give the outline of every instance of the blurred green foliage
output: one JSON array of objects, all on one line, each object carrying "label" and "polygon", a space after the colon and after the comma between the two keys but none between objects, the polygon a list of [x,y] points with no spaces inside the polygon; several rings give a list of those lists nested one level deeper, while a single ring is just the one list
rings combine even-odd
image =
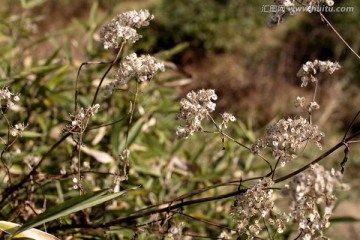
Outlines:
[{"label": "blurred green foliage", "polygon": [[145,33],[149,49],[169,48],[180,43],[189,42],[191,50],[200,55],[212,52],[225,51],[229,51],[242,44],[245,46],[247,42],[251,41],[258,36],[254,29],[263,26],[268,14],[259,14],[262,6],[262,1],[214,0],[208,0],[205,5],[203,0],[161,0],[158,4],[154,5],[152,11],[156,17],[153,26]]}]

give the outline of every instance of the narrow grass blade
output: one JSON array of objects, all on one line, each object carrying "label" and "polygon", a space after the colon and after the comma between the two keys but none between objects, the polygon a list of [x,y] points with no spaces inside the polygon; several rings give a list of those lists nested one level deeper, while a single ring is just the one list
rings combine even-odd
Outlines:
[{"label": "narrow grass blade", "polygon": [[103,190],[91,193],[86,194],[81,196],[75,197],[60,204],[31,219],[14,232],[15,235],[20,233],[30,228],[38,226],[45,223],[59,218],[81,210],[98,205],[105,202],[116,198],[122,195],[128,191],[128,190],[110,194],[105,194],[109,191],[107,190]]},{"label": "narrow grass blade", "polygon": [[[25,239],[32,239],[51,240],[60,240],[54,236],[47,233],[39,230],[37,229],[31,228],[17,235],[12,237],[12,239],[18,239],[16,240]],[[0,230],[4,231],[9,234],[11,234],[14,230],[15,229],[21,225],[15,223],[4,221],[0,221]]]}]

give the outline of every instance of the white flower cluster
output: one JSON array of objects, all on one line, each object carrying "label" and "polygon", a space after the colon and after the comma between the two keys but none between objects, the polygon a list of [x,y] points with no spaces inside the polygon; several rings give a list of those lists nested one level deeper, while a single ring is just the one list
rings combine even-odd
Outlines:
[{"label": "white flower cluster", "polygon": [[[298,228],[302,235],[301,236],[303,240],[317,239],[319,240],[328,239],[323,234],[323,229],[324,229],[330,226],[329,219],[332,214],[332,212],[336,198],[334,194],[333,194],[335,190],[348,190],[348,185],[341,183],[340,180],[342,176],[340,172],[333,169],[330,171],[326,171],[323,166],[314,163],[307,171],[295,176],[291,182],[283,188],[282,193],[285,196],[290,196],[292,201],[290,207],[292,212],[288,214],[290,220],[298,223]],[[319,212],[319,207],[323,210]]]},{"label": "white flower cluster", "polygon": [[285,224],[281,216],[273,212],[274,204],[272,197],[273,191],[271,188],[274,183],[270,178],[264,178],[258,181],[255,185],[249,188],[248,188],[246,192],[237,196],[231,211],[232,216],[237,219],[237,229],[240,235],[246,234],[248,239],[252,239],[258,235],[262,229],[260,221],[265,218],[268,218],[270,224],[274,226],[279,233],[283,232],[285,228]]},{"label": "white flower cluster", "polygon": [[124,41],[130,41],[134,43],[142,37],[138,34],[135,28],[140,28],[144,26],[148,26],[150,21],[155,17],[150,14],[148,10],[144,10],[136,11],[131,11],[120,14],[115,18],[107,25],[102,28],[100,32],[100,36],[103,40],[105,49],[111,48],[115,48],[119,47],[119,37]]},{"label": "white flower cluster", "polygon": [[[325,4],[329,6],[333,6],[334,4],[334,0],[303,0],[301,3],[305,6],[307,6],[310,11],[311,9],[312,8],[321,6],[321,4]],[[291,0],[293,1],[295,0]]]},{"label": "white flower cluster", "polygon": [[226,112],[223,112],[225,113],[221,114],[222,119],[222,123],[219,125],[220,129],[224,129],[225,128],[226,130],[227,126],[227,125],[229,121],[231,122],[235,122],[236,120],[236,119],[233,115]]},{"label": "white flower cluster", "polygon": [[217,96],[214,90],[211,89],[207,90],[202,89],[197,92],[192,91],[187,94],[186,98],[181,99],[180,103],[181,107],[179,112],[177,114],[176,118],[185,120],[185,127],[181,126],[178,127],[176,133],[180,138],[187,138],[195,132],[203,130],[201,123],[203,119],[208,117],[210,113],[215,110],[216,104],[211,101],[217,100]]},{"label": "white flower cluster", "polygon": [[142,55],[139,58],[135,52],[124,58],[121,62],[119,68],[117,72],[117,80],[106,85],[105,91],[105,95],[109,95],[112,94],[113,90],[117,88],[122,85],[126,84],[130,78],[134,77],[139,82],[149,81],[152,79],[156,72],[161,71],[165,71],[165,67],[163,63],[156,59],[156,58],[149,55]]},{"label": "white flower cluster", "polygon": [[69,124],[66,125],[63,130],[65,133],[69,133],[82,132],[86,129],[88,121],[91,117],[97,113],[100,107],[100,105],[98,104],[94,104],[96,105],[86,108],[87,109],[82,108],[75,114],[70,116],[71,119]]},{"label": "white flower cluster", "polygon": [[321,11],[321,8],[322,4],[326,4],[328,6],[333,6],[334,4],[334,0],[303,0],[300,2],[296,0],[273,0],[274,6],[276,6],[276,10],[271,17],[269,22],[269,26],[275,26],[281,23],[285,14],[288,13],[293,16],[297,7],[303,7],[300,9],[306,9],[307,12],[320,11]]},{"label": "white flower cluster", "polygon": [[[10,91],[8,87],[7,88],[6,86],[1,89],[0,90],[0,111],[4,114],[5,114],[7,110],[12,108],[15,104],[15,103],[20,101],[20,99],[19,95],[15,94]],[[19,123],[12,126],[10,126],[10,133],[13,137],[20,136],[21,136],[23,132],[27,126],[23,123]],[[3,99],[6,103],[6,105],[3,105]]]},{"label": "white flower cluster", "polygon": [[24,131],[27,126],[28,125],[26,125],[23,123],[18,123],[20,124],[15,124],[15,125],[11,127],[11,135],[14,137],[18,136],[22,136],[23,131]]},{"label": "white flower cluster", "polygon": [[232,238],[231,233],[230,235],[227,231],[223,230],[225,231],[222,231],[218,237],[218,239],[225,240],[231,240]]},{"label": "white flower cluster", "polygon": [[256,149],[270,147],[272,148],[273,155],[276,159],[280,159],[280,165],[283,166],[290,161],[296,157],[296,151],[305,145],[308,140],[313,140],[320,149],[322,148],[320,141],[324,137],[324,133],[318,131],[318,127],[309,122],[305,119],[300,116],[299,118],[295,119],[290,118],[286,119],[280,119],[276,124],[270,125],[267,129],[267,134],[265,139],[260,139],[255,145],[252,149]]},{"label": "white flower cluster", "polygon": [[[313,111],[311,110],[315,110],[320,109],[320,105],[315,101],[311,101],[307,106],[307,108],[309,113]],[[302,97],[298,96],[295,103],[295,106],[298,107],[304,108],[305,106],[305,97]]]},{"label": "white flower cluster", "polygon": [[167,236],[169,240],[179,240],[183,239],[182,233],[184,225],[184,222],[181,222],[177,224],[176,225],[171,227],[168,231],[168,235]]},{"label": "white flower cluster", "polygon": [[302,80],[300,81],[302,82],[301,87],[306,87],[309,81],[314,82],[318,81],[316,80],[318,79],[314,76],[319,72],[326,72],[332,75],[335,71],[340,69],[341,67],[338,62],[324,61],[316,60],[312,62],[310,61],[309,61],[304,64],[303,65],[299,70],[297,74],[297,76]]},{"label": "white flower cluster", "polygon": [[0,89],[0,97],[1,109],[3,112],[3,109],[5,106],[2,106],[2,100],[4,100],[6,101],[6,108],[9,109],[15,105],[15,102],[19,102],[20,100],[19,95],[13,93],[7,88],[9,87],[2,87],[4,88]]}]

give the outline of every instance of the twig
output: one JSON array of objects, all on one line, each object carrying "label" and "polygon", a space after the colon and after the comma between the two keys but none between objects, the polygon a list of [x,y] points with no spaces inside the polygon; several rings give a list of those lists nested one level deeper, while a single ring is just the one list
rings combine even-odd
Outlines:
[{"label": "twig", "polygon": [[125,45],[125,41],[122,41],[121,45],[120,46],[119,50],[114,60],[110,65],[106,71],[101,79],[99,84],[96,90],[91,106],[93,106],[95,104],[97,97],[98,94],[103,81],[104,81],[105,78],[115,64],[119,58],[122,52]]},{"label": "twig", "polygon": [[78,85],[79,77],[82,67],[87,65],[90,64],[108,64],[114,62],[112,61],[101,61],[99,62],[85,62],[81,63],[81,64],[78,70],[76,79],[75,84],[75,96],[74,94],[75,102],[74,111],[76,114],[77,108],[78,100],[77,102],[78,94]]},{"label": "twig", "polygon": [[[285,176],[279,178],[273,181],[276,183],[286,180],[294,176],[310,167],[312,165],[320,161],[325,158],[331,154],[335,151],[342,146],[344,141],[341,141],[323,154],[303,167]],[[346,142],[360,135],[360,131],[359,131],[346,138],[345,141]]]},{"label": "twig", "polygon": [[359,60],[360,58],[359,53],[358,55],[355,51],[344,39],[332,25],[328,20],[323,14],[323,13],[319,12],[321,13],[319,13],[321,17],[334,32],[340,39],[349,49]]},{"label": "twig", "polygon": [[356,115],[355,115],[348,128],[347,129],[346,133],[345,133],[343,138],[342,141],[344,142],[347,135],[353,126],[353,125],[360,114],[360,111],[358,111]]}]

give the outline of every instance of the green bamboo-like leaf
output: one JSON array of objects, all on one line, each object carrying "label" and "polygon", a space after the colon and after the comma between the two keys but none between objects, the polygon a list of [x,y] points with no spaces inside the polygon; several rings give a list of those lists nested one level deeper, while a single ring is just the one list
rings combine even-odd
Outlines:
[{"label": "green bamboo-like leaf", "polygon": [[47,58],[44,64],[44,65],[48,65],[52,63],[52,62],[58,55],[61,49],[62,48],[58,48],[50,55],[51,56]]},{"label": "green bamboo-like leaf", "polygon": [[96,19],[98,8],[98,2],[96,1],[92,4],[88,20],[88,23],[90,28],[94,28],[95,25],[96,27]]},{"label": "green bamboo-like leaf", "polygon": [[[17,235],[12,237],[12,239],[21,240],[19,239],[26,240],[35,240],[39,239],[44,240],[60,240],[54,236],[40,230],[32,228],[33,229],[29,229]],[[6,233],[11,234],[14,230],[20,226],[20,225],[15,223],[4,221],[0,221],[0,230],[6,232]]]},{"label": "green bamboo-like leaf", "polygon": [[183,42],[185,43],[181,43],[170,49],[160,52],[155,55],[156,57],[161,59],[164,60],[168,60],[175,55],[181,52],[182,52],[188,48],[190,44],[187,42]]},{"label": "green bamboo-like leaf", "polygon": [[350,216],[343,216],[341,217],[334,217],[330,219],[330,222],[333,223],[349,223],[360,222],[360,219],[359,218],[355,218]]},{"label": "green bamboo-like leaf", "polygon": [[[139,119],[136,123],[132,125],[130,131],[129,130],[128,142],[128,146],[130,146],[134,141],[139,134],[141,130],[143,124],[143,120],[141,119]],[[125,148],[125,141],[122,141],[119,147],[121,153]]]},{"label": "green bamboo-like leaf", "polygon": [[45,0],[21,0],[21,6],[26,9],[30,9],[35,7],[36,6],[40,5],[45,2],[47,1]]},{"label": "green bamboo-like leaf", "polygon": [[56,206],[33,218],[24,224],[18,229],[14,233],[15,235],[20,233],[30,228],[32,228],[53,220],[87,208],[95,206],[118,197],[124,194],[127,190],[115,193],[109,194],[105,194],[109,191],[107,190],[102,190],[95,192],[89,193],[81,196],[75,197],[60,204]]}]

